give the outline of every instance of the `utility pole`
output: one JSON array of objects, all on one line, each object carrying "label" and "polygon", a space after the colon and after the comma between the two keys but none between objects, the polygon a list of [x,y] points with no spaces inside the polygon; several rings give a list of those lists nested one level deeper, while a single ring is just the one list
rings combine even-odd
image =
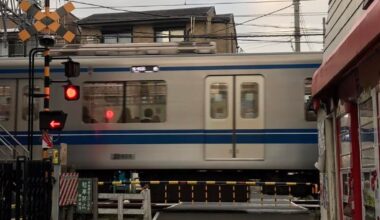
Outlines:
[{"label": "utility pole", "polygon": [[295,50],[296,52],[300,52],[301,51],[300,38],[301,40],[300,25],[300,0],[293,0],[294,8],[294,24],[295,30],[294,28],[295,44]]}]

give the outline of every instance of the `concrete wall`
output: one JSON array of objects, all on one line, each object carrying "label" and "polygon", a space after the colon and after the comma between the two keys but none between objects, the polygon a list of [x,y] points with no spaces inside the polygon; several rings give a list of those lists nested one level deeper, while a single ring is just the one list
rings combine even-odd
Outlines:
[{"label": "concrete wall", "polygon": [[81,44],[96,43],[101,43],[101,38],[102,34],[100,30],[96,29],[84,28],[80,28],[81,36],[80,42]]},{"label": "concrete wall", "polygon": [[154,30],[152,25],[139,25],[133,27],[133,38],[132,42],[135,43],[153,43],[154,41]]},{"label": "concrete wall", "polygon": [[217,23],[212,26],[212,33],[217,36],[215,37],[218,38],[214,40],[217,44],[217,53],[235,53],[236,51],[236,43],[234,39],[236,34],[235,33],[234,28],[231,24],[225,23]]}]

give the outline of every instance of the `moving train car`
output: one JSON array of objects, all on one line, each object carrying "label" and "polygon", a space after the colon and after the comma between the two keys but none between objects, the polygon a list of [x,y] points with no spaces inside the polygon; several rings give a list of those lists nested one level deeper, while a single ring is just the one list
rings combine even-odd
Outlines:
[{"label": "moving train car", "polygon": [[[82,170],[152,169],[159,170],[215,169],[222,170],[313,170],[317,155],[317,133],[314,113],[307,110],[307,103],[310,97],[311,76],[321,62],[321,53],[278,53],[272,54],[210,55],[112,56],[72,57],[74,61],[79,62],[81,66],[81,76],[71,79],[72,83],[80,86],[80,100],[69,102],[64,99],[62,84],[54,83],[51,90],[51,110],[64,110],[68,115],[64,130],[53,137],[57,142],[68,143],[68,164]],[[27,127],[27,60],[22,58],[0,59],[0,123],[11,131],[15,131],[22,139]],[[64,80],[63,67],[60,62],[52,61],[52,80]],[[36,92],[43,92],[42,70],[42,60],[37,60]],[[35,113],[42,110],[42,99],[35,99]],[[34,146],[34,157],[40,155],[40,146]],[[38,130],[38,114],[35,114],[35,129]]]}]

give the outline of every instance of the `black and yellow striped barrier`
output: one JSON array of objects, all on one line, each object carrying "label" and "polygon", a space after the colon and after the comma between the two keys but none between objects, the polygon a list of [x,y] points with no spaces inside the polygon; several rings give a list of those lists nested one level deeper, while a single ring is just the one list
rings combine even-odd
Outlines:
[{"label": "black and yellow striped barrier", "polygon": [[206,181],[184,180],[185,181],[175,180],[171,180],[163,181],[157,180],[153,180],[151,181],[99,181],[98,184],[99,186],[108,185],[118,186],[125,185],[157,185],[161,184],[168,185],[229,185],[233,186],[240,185],[245,186],[243,185],[250,186],[295,186],[300,185],[311,186],[315,186],[316,184],[309,182],[269,182],[247,181],[211,181],[213,180]]},{"label": "black and yellow striped barrier", "polygon": [[[99,181],[98,186],[120,186],[133,185],[150,186],[159,185],[164,186],[163,197],[164,203],[169,203],[167,202],[174,199],[169,199],[168,190],[169,186],[176,187],[176,202],[180,202],[184,199],[183,194],[186,187],[181,186],[190,186],[190,201],[194,203],[196,193],[195,186],[199,186],[203,187],[203,192],[198,189],[198,193],[204,193],[204,202],[208,202],[211,200],[210,195],[210,187],[217,187],[216,196],[216,201],[222,202],[224,198],[222,187],[227,186],[231,187],[232,191],[232,202],[241,201],[241,198],[237,200],[237,191],[239,186],[243,186],[243,192],[244,190],[246,202],[250,202],[251,196],[251,187],[256,187],[260,188],[257,199],[262,206],[264,203],[264,195],[263,188],[266,187],[273,188],[273,192],[274,204],[277,205],[278,190],[277,188],[287,189],[288,200],[290,205],[293,199],[292,190],[293,187],[302,186],[312,187],[312,194],[319,194],[318,185],[310,182],[270,182],[248,181],[220,181],[210,180],[206,181],[188,180],[167,180],[163,181],[159,180],[143,181],[136,180],[134,181]],[[240,187],[240,196],[242,188]],[[283,195],[282,191],[281,195]]]}]

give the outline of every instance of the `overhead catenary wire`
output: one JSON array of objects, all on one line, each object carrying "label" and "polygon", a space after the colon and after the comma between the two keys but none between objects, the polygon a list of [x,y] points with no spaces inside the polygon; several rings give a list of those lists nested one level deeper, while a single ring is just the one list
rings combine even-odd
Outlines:
[{"label": "overhead catenary wire", "polygon": [[[200,35],[192,35],[191,38],[222,39],[229,39],[237,37],[238,38],[250,38],[248,37],[255,38],[276,37],[291,37],[295,35],[290,33],[288,34],[246,34],[232,35],[234,36],[228,35],[210,35],[206,34]],[[156,38],[164,38],[168,37],[177,38],[187,38],[190,36],[186,35],[180,35],[176,34],[176,35],[167,34],[163,34],[160,36],[156,36]],[[133,37],[140,38],[153,38],[154,36],[150,35],[153,33],[145,32],[134,32],[137,33],[142,34],[146,34],[148,35],[143,35],[135,36]],[[93,34],[80,34],[82,35],[78,35],[78,37],[103,37],[105,36]],[[310,33],[306,35],[309,36],[323,36],[323,34],[321,33]],[[300,34],[300,36],[305,36],[305,34]]]},{"label": "overhead catenary wire", "polygon": [[[248,1],[244,1],[212,2],[207,2],[187,3],[188,2],[173,4],[161,4],[139,5],[119,5],[111,7],[107,6],[98,5],[86,2],[79,1],[75,1],[73,0],[72,2],[89,6],[91,7],[79,7],[76,9],[90,9],[105,8],[113,10],[115,9],[120,10],[123,8],[141,8],[162,7],[166,7],[187,6],[202,6],[223,5],[227,5],[248,4],[259,4],[278,3],[288,3],[292,1],[290,0],[264,0]],[[314,1],[316,0],[303,0],[301,1],[306,2]]]},{"label": "overhead catenary wire", "polygon": [[[308,35],[307,37],[307,32],[305,28],[305,23],[302,15],[300,15],[300,22],[301,30],[304,35],[306,42],[310,41]],[[312,51],[312,47],[311,44],[307,43],[307,45],[310,51],[311,49]]]},{"label": "overhead catenary wire", "polygon": [[262,15],[263,16],[259,16],[252,19],[247,20],[243,22],[237,23],[234,25],[233,24],[228,26],[228,27],[212,32],[212,34],[217,33],[223,31],[229,30],[231,28],[236,28],[234,27],[238,26],[254,21],[259,19],[270,15],[278,12],[284,10],[293,6],[293,4],[291,4],[289,5],[276,10],[270,12]]},{"label": "overhead catenary wire", "polygon": [[108,9],[116,11],[126,12],[139,14],[143,15],[147,15],[152,16],[164,18],[169,18],[172,16],[166,15],[162,15],[146,12],[135,11],[127,10],[116,7],[101,5],[91,3],[83,2],[75,0],[70,1],[72,2],[86,5],[94,6],[105,9]]}]

